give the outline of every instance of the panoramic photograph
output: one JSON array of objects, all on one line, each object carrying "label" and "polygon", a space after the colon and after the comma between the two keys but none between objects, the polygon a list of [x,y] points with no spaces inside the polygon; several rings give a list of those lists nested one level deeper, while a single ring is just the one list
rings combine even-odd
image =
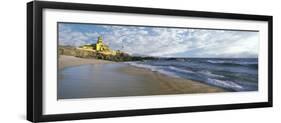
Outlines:
[{"label": "panoramic photograph", "polygon": [[124,25],[80,23],[58,22],[57,41],[58,45],[57,92],[57,99],[72,99],[91,98],[114,97],[137,96],[167,95],[178,94],[198,94],[231,92],[232,93],[241,92],[258,91],[258,71],[259,31],[197,28],[177,27],[165,27],[138,25]]}]

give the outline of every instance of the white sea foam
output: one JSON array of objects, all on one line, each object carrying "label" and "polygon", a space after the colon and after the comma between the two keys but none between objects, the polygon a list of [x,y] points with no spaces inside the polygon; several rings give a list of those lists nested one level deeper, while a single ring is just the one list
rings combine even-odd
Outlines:
[{"label": "white sea foam", "polygon": [[207,62],[215,64],[220,64],[227,63],[232,64],[247,65],[251,65],[258,64],[258,62],[243,61],[236,61],[222,60],[207,60]]},{"label": "white sea foam", "polygon": [[223,78],[224,76],[211,73],[210,71],[199,71],[198,73],[211,77],[214,77]]},{"label": "white sea foam", "polygon": [[142,64],[139,64],[135,62],[127,62],[128,64],[136,67],[150,69],[148,70],[155,71],[156,71],[157,68],[154,66]]},{"label": "white sea foam", "polygon": [[194,73],[194,72],[189,70],[177,68],[172,66],[169,66],[169,69],[173,70],[184,73]]},{"label": "white sea foam", "polygon": [[207,82],[210,84],[221,87],[226,88],[230,88],[236,90],[236,91],[243,90],[243,87],[231,81],[226,81],[214,79],[208,78]]},{"label": "white sea foam", "polygon": [[[210,78],[207,77],[214,77],[221,78],[225,77],[221,75],[217,75],[212,73],[208,71],[199,71],[197,72],[189,70],[179,68],[171,66],[167,67],[163,66],[155,66],[144,64],[139,63],[135,62],[126,62],[130,65],[141,68],[148,69],[152,71],[156,72],[169,76],[177,78],[182,78],[175,72],[188,73],[189,75],[190,73],[201,74],[206,76],[207,81],[205,81],[205,83],[219,87],[232,89],[236,91],[241,91],[245,89],[240,85],[232,81],[226,80],[222,80]],[[176,72],[169,71],[169,70],[173,70],[176,71]]]},{"label": "white sea foam", "polygon": [[217,64],[221,63],[225,63],[225,61],[219,60],[207,60],[207,62]]},{"label": "white sea foam", "polygon": [[177,78],[181,78],[181,77],[172,72],[166,71],[167,70],[158,69],[157,72],[158,72],[165,75],[171,76]]},{"label": "white sea foam", "polygon": [[179,76],[172,72],[170,72],[160,68],[160,67],[148,65],[136,63],[137,62],[126,62],[129,64],[133,66],[141,68],[148,69],[154,72],[156,72],[169,76],[177,78],[181,78]]}]

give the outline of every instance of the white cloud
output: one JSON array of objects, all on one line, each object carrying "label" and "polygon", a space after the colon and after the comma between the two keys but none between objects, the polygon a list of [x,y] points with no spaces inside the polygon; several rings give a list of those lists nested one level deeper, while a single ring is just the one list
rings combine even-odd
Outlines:
[{"label": "white cloud", "polygon": [[140,27],[126,26],[100,26],[105,30],[102,32],[95,32],[95,29],[91,32],[80,32],[76,30],[62,26],[60,29],[60,33],[59,40],[60,44],[65,44],[77,46],[82,45],[88,43],[94,43],[97,36],[102,35],[104,38],[104,42],[112,48],[116,50],[121,50],[131,54],[147,55],[152,56],[170,57],[174,56],[181,57],[257,57],[258,53],[258,46],[259,42],[258,36],[258,32],[235,31],[213,30],[191,29],[169,28]]},{"label": "white cloud", "polygon": [[90,43],[94,43],[97,36],[99,36],[99,34],[97,33],[92,33],[86,32],[88,33],[84,33],[77,31],[75,31],[68,27],[63,25],[59,25],[59,35],[58,39],[59,41],[59,45],[65,45],[78,46]]}]

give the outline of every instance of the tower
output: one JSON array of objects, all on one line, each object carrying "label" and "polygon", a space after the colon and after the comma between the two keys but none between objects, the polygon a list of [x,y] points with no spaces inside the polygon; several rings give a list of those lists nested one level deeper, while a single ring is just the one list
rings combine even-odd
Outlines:
[{"label": "tower", "polygon": [[98,51],[104,51],[109,49],[107,45],[103,44],[102,38],[103,37],[99,36],[96,44],[95,45],[95,50]]},{"label": "tower", "polygon": [[99,35],[97,43],[104,43],[102,41],[102,37],[100,36]]}]

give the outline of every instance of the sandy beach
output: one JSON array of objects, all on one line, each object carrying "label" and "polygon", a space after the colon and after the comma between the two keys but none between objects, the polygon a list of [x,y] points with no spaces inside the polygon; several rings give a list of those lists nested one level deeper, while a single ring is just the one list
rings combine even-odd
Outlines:
[{"label": "sandy beach", "polygon": [[101,64],[114,63],[114,62],[103,60],[94,59],[90,59],[80,58],[72,56],[60,55],[59,58],[58,63],[59,63],[58,65],[59,69],[64,69],[62,68],[77,66],[85,64]]},{"label": "sandy beach", "polygon": [[58,99],[90,98],[99,97],[108,97],[131,96],[161,95],[174,94],[203,93],[223,92],[226,91],[220,88],[194,81],[175,77],[171,77],[157,72],[154,72],[144,68],[140,68],[129,65],[125,63],[120,63],[102,60],[92,59],[87,59],[79,58],[71,56],[59,56],[58,95]]}]

